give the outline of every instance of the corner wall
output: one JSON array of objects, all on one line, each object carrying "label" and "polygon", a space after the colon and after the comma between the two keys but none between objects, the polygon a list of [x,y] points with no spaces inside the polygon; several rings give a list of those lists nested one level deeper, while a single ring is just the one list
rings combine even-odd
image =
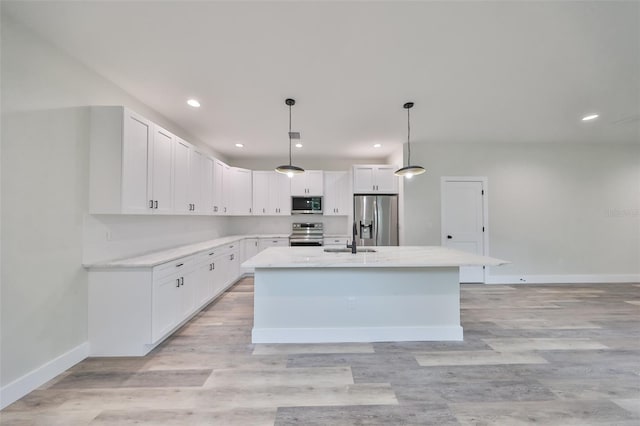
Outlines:
[{"label": "corner wall", "polygon": [[488,176],[489,227],[490,255],[511,261],[509,265],[493,268],[489,274],[495,282],[502,282],[561,281],[613,280],[634,281],[640,277],[640,144],[566,144],[518,143],[434,144],[412,144],[412,161],[426,168],[427,173],[405,182],[406,244],[440,245],[440,176]]},{"label": "corner wall", "polygon": [[[2,235],[1,248],[0,364],[1,407],[21,396],[80,360],[88,353],[87,334],[87,274],[83,267],[83,239],[91,239],[96,226],[85,227],[88,209],[89,120],[88,105],[126,105],[188,140],[186,132],[102,77],[36,36],[2,12],[1,33],[1,150]],[[129,241],[136,249],[151,250],[182,243],[203,233],[215,236],[224,226],[224,220],[177,217],[149,221],[143,217],[121,216],[117,218],[102,218],[98,228],[107,226],[116,238],[126,230]],[[101,248],[111,256],[126,255],[128,243],[116,248],[113,241]],[[162,234],[161,238],[145,238],[153,233]]]}]

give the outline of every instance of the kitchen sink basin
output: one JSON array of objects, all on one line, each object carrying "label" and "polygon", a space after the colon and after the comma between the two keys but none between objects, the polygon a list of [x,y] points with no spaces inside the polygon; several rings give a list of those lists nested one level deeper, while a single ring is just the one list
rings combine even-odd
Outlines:
[{"label": "kitchen sink basin", "polygon": [[[326,248],[325,247],[324,252],[333,253],[351,253],[351,248]],[[357,253],[364,252],[368,253],[375,252],[377,251],[375,249],[367,248],[357,248]]]}]

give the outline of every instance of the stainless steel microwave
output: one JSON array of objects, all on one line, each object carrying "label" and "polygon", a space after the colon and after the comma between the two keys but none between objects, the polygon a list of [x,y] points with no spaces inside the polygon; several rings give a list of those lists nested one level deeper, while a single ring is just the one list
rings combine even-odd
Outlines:
[{"label": "stainless steel microwave", "polygon": [[292,198],[292,205],[291,214],[323,214],[322,205],[322,197],[318,196],[314,197],[294,196]]}]

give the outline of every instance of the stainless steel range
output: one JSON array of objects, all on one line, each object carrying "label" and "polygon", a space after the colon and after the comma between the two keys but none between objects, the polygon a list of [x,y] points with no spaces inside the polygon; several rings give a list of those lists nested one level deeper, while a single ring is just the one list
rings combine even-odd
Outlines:
[{"label": "stainless steel range", "polygon": [[323,223],[292,223],[292,232],[289,238],[290,246],[323,246]]}]

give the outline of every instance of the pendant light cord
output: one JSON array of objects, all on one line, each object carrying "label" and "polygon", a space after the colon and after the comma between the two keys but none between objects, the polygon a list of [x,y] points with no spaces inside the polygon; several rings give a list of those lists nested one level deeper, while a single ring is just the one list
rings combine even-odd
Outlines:
[{"label": "pendant light cord", "polygon": [[411,153],[410,148],[410,108],[407,108],[407,126],[408,132],[407,136],[408,152],[408,161],[407,165],[410,166],[411,164],[410,157]]},{"label": "pendant light cord", "polygon": [[289,134],[288,132],[289,138],[289,165],[292,165],[291,144],[291,124],[292,118],[291,105],[287,105],[289,106]]}]

